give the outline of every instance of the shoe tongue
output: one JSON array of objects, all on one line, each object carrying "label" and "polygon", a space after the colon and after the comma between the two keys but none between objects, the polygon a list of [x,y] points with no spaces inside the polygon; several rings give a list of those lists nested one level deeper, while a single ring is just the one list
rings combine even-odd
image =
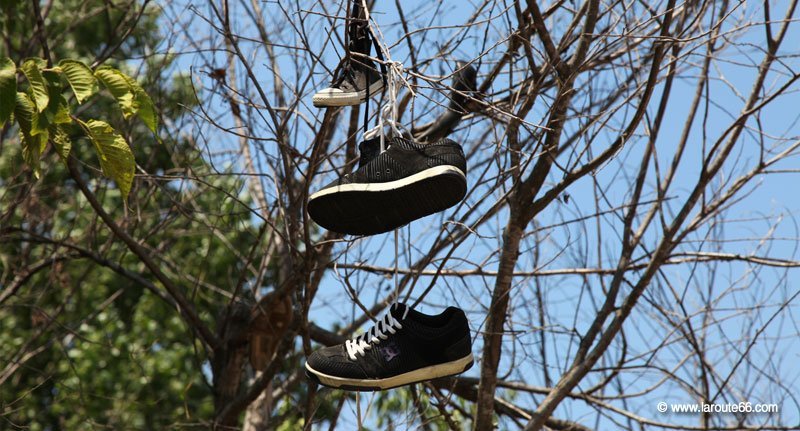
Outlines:
[{"label": "shoe tongue", "polygon": [[395,319],[399,321],[403,321],[407,314],[409,309],[407,305],[402,303],[395,303],[390,307],[390,312]]},{"label": "shoe tongue", "polygon": [[363,167],[370,162],[376,157],[380,154],[380,136],[370,139],[364,141],[359,144],[360,157],[359,164],[359,168]]}]

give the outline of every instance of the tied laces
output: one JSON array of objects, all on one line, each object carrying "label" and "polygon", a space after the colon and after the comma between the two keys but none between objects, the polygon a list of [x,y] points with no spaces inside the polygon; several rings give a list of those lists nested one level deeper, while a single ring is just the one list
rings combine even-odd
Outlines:
[{"label": "tied laces", "polygon": [[[405,318],[410,308],[406,307],[401,318],[400,321],[394,318],[391,311],[386,314],[383,319],[379,321],[367,332],[351,340],[346,340],[345,345],[348,355],[351,360],[355,360],[357,355],[365,355],[366,350],[370,349],[374,345],[379,344],[382,340],[386,340],[389,334],[394,334],[398,329],[402,329],[402,324],[399,322]],[[398,305],[394,305],[390,308],[395,309]]]},{"label": "tied laces", "polygon": [[381,153],[386,149],[384,129],[388,125],[395,136],[403,136],[401,129],[405,129],[397,120],[399,115],[398,110],[398,94],[401,87],[405,87],[414,95],[412,87],[404,78],[404,68],[401,62],[389,60],[386,61],[387,71],[387,81],[386,79],[388,102],[382,108],[378,117],[378,125],[364,134],[364,139],[371,139],[380,135]]}]

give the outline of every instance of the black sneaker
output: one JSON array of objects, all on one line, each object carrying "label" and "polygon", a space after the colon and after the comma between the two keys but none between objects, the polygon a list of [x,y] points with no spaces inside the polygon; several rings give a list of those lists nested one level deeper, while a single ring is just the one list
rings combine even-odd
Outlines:
[{"label": "black sneaker", "polygon": [[384,85],[382,76],[371,60],[365,59],[347,60],[338,70],[331,87],[319,91],[313,96],[312,100],[314,107],[331,107],[356,105],[365,102],[368,96],[378,95],[382,90]]},{"label": "black sneaker", "polygon": [[309,356],[306,363],[306,373],[309,378],[325,386],[350,390],[367,391],[382,390],[461,373],[469,369],[473,363],[470,334],[466,316],[461,309],[449,307],[439,315],[430,316],[411,309],[403,304],[394,304],[384,318],[367,332],[352,340],[347,340],[345,344],[322,348]]},{"label": "black sneaker", "polygon": [[356,235],[371,235],[390,231],[422,217],[442,211],[453,206],[463,199],[467,190],[465,157],[461,145],[446,138],[430,144],[417,144],[403,138],[396,137],[386,140],[388,147],[384,152],[367,159],[363,150],[379,146],[379,137],[362,143],[362,158],[359,169],[326,186],[309,197],[308,208],[309,215],[318,225],[335,232]]}]

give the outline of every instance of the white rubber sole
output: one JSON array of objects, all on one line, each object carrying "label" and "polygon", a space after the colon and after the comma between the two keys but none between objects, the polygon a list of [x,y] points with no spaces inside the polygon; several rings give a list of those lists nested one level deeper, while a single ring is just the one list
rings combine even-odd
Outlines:
[{"label": "white rubber sole", "polygon": [[373,390],[384,390],[419,382],[462,373],[475,361],[471,352],[468,356],[454,361],[427,367],[412,371],[388,378],[380,379],[350,379],[333,376],[322,373],[312,368],[306,363],[305,367],[309,372],[314,374],[319,380],[321,384],[331,387],[338,388]]},{"label": "white rubber sole", "polygon": [[[327,92],[326,89],[315,94],[312,98],[312,102],[315,107],[335,107],[356,105],[364,102],[367,97],[367,92],[363,90],[356,92],[347,93],[343,92]],[[370,96],[378,94],[383,88],[383,80],[379,80],[371,85],[369,88],[369,92]]]},{"label": "white rubber sole", "polygon": [[398,189],[429,178],[441,175],[453,174],[462,177],[466,182],[466,176],[463,171],[456,167],[451,165],[441,165],[422,171],[410,176],[394,181],[382,183],[359,183],[345,184],[332,187],[315,192],[309,197],[309,201],[329,195],[344,192],[384,192]]},{"label": "white rubber sole", "polygon": [[307,209],[310,217],[321,227],[335,232],[352,235],[373,235],[388,232],[420,218],[446,210],[462,200],[467,192],[467,184],[465,173],[452,164],[433,167],[398,180],[382,183],[362,183],[335,185],[318,191],[309,197]]}]

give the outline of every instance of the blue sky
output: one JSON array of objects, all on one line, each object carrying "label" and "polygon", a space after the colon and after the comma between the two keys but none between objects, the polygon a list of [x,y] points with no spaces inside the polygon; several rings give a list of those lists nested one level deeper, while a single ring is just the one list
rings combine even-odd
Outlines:
[{"label": "blue sky", "polygon": [[[680,343],[669,344],[648,357],[654,338],[675,341],[663,326],[665,315],[659,315],[658,304],[670,303],[672,291],[684,293],[693,324],[701,322],[707,296],[715,297],[713,317],[721,321],[703,336],[720,377],[736,366],[736,348],[745,348],[752,337],[760,337],[752,349],[753,364],[773,369],[785,379],[786,391],[775,390],[761,377],[737,371],[730,384],[753,389],[746,400],[780,402],[786,423],[800,422],[797,404],[772,398],[791,391],[798,393],[798,346],[793,301],[787,309],[780,306],[798,290],[791,278],[798,270],[759,269],[745,263],[722,263],[715,266],[670,265],[649,289],[625,328],[628,353],[643,364],[653,360],[692,382],[695,366],[677,366],[686,352]],[[594,174],[570,186],[569,200],[555,202],[536,219],[538,241],[532,236],[525,241],[517,270],[615,266],[620,244],[613,240],[622,225],[616,212],[582,223],[572,221],[595,213],[596,183],[604,185],[601,212],[624,204],[630,195],[629,176],[640,160],[645,143],[642,126],[616,158]],[[539,286],[545,294],[548,370],[556,379],[568,364],[576,344],[574,330],[582,332],[591,320],[594,307],[602,298],[600,277],[556,276],[515,279],[512,321],[522,332],[508,336],[501,371],[510,379],[544,387],[540,363],[538,313],[534,308],[533,291]],[[797,258],[798,227],[793,215],[800,211],[800,201],[792,186],[798,182],[797,171],[760,177],[714,227],[697,231],[682,250],[767,255],[788,260]],[[670,191],[675,212],[702,168],[702,148],[709,145],[740,111],[762,56],[763,30],[758,27],[735,28],[729,23],[722,29],[740,44],[723,48],[722,61],[714,62],[705,114],[694,123],[685,160]],[[307,149],[324,112],[311,107],[310,96],[327,83],[341,51],[340,43],[323,12],[341,15],[337,2],[279,2],[260,3],[269,26],[279,34],[290,16],[294,25],[306,27],[313,53],[297,59],[285,48],[279,61],[285,86],[302,85],[302,101],[292,138],[300,151]],[[456,59],[471,59],[506,36],[515,19],[503,17],[469,28],[461,27],[478,3],[406,1],[401,3],[411,31],[433,26],[413,39],[421,58],[429,58],[449,40],[459,40],[453,52],[419,69],[432,79],[450,74]],[[496,167],[469,171],[473,189],[463,205],[415,223],[391,233],[336,245],[338,264],[360,262],[386,267],[410,265],[432,244],[439,226],[476,206],[479,210],[500,197],[489,179],[498,172]],[[440,277],[421,309],[432,314],[448,304],[457,304],[469,313],[476,340],[473,352],[480,353],[483,322],[494,279],[476,276],[462,278]],[[662,170],[670,161],[696,86],[697,68],[704,51],[696,50],[676,81],[656,148]],[[501,211],[454,251],[447,269],[496,269],[506,211]],[[784,148],[799,137],[796,85],[762,112],[759,119],[767,147]],[[323,326],[350,321],[361,313],[347,298],[344,283],[332,270],[323,283],[310,318]],[[629,401],[624,407],[647,418],[696,425],[698,417],[660,417],[653,407],[657,401],[690,402],[686,389],[669,383],[650,394]],[[372,11],[394,59],[410,65],[407,44],[399,40],[404,33],[394,2],[378,2]],[[470,149],[506,160],[503,130],[499,127],[489,140],[480,139],[486,120],[467,121],[451,137]],[[218,68],[227,64],[221,52],[204,51],[200,55],[179,38],[180,69],[193,68],[195,79],[207,88],[213,87],[203,69],[208,58]],[[350,280],[361,301],[368,305],[392,292],[393,280],[379,275],[355,272]],[[582,402],[566,400],[554,416],[576,420],[599,430],[618,426]],[[739,174],[759,158],[759,137],[747,130],[725,170],[728,175]],[[768,77],[766,87],[772,90],[786,80],[785,71],[798,71],[797,26],[788,33],[783,53],[792,55]],[[436,89],[420,88],[415,103],[415,118],[420,124],[435,116],[444,98]],[[274,84],[262,48],[242,41],[260,84],[269,89]],[[220,38],[186,9],[179,19],[192,22],[192,33],[202,49],[220,45]],[[199,122],[213,153],[238,148],[236,138]],[[638,392],[661,378],[657,373],[629,371],[620,382],[624,392]],[[261,180],[268,191],[276,187],[264,161],[277,154],[270,142],[253,142],[266,174]],[[763,15],[761,3],[741,2],[730,20],[759,21]],[[232,125],[223,100],[214,96],[205,103],[223,125]],[[598,136],[611,140],[630,112],[621,111]],[[526,120],[539,125],[547,115],[550,101],[544,96]],[[234,26],[237,33],[253,36],[241,9],[234,5]],[[526,408],[535,408],[541,397],[504,393]],[[478,70],[485,74],[503,46],[491,50]],[[787,1],[770,2],[773,20],[783,16]],[[238,162],[236,155],[212,155],[222,168]],[[333,170],[317,178],[312,190],[329,182],[337,174]],[[265,122],[253,124],[253,136],[270,136]],[[432,281],[424,275],[412,292],[412,300]],[[797,169],[796,154],[774,168]],[[660,236],[655,228],[644,237],[650,248]],[[503,14],[499,6],[483,12],[483,20]],[[288,46],[301,42],[295,34],[275,42]],[[340,422],[344,430],[355,421],[355,414],[345,414]],[[173,2],[167,14],[179,12],[187,2]],[[314,79],[307,84],[297,80],[312,68]],[[331,147],[342,146],[345,137],[340,129]],[[618,84],[611,73],[604,76],[610,89]],[[777,316],[762,333],[757,331],[779,309]],[[758,312],[742,313],[740,308],[757,304]],[[198,2],[198,13],[208,16],[210,8]],[[370,396],[361,397],[360,409],[366,412]],[[652,174],[644,195],[653,197]],[[502,89],[507,77],[497,78],[494,89]],[[550,20],[555,32],[565,23]],[[600,378],[590,375],[581,388]],[[559,173],[554,171],[548,181],[558,181]],[[477,377],[478,365],[466,375]],[[523,363],[512,362],[515,351]],[[647,113],[652,117],[657,107],[651,106]],[[598,247],[598,231],[605,239]],[[713,235],[725,241],[708,241]],[[244,89],[254,96],[252,85]],[[355,403],[344,410],[354,412]],[[722,176],[714,181],[731,181]]]}]

